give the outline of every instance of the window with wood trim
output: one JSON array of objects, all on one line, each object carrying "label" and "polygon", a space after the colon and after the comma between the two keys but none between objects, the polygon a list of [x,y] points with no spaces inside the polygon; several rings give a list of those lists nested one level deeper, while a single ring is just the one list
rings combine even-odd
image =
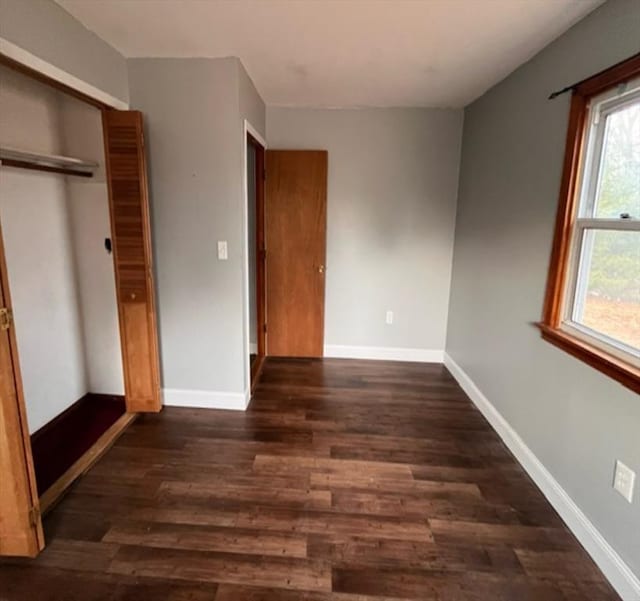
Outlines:
[{"label": "window with wood trim", "polygon": [[560,200],[543,319],[541,326],[543,337],[640,393],[640,54],[577,85],[573,91]]}]

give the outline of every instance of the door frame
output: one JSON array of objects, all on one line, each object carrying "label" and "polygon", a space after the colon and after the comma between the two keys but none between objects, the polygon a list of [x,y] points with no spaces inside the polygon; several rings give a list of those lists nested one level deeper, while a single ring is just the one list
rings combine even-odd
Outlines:
[{"label": "door frame", "polygon": [[[243,219],[244,257],[243,266],[244,274],[243,293],[244,315],[244,373],[245,387],[248,402],[258,380],[264,359],[267,355],[266,328],[266,243],[264,221],[265,199],[264,169],[267,145],[266,141],[249,121],[245,119],[243,123],[243,174],[242,178],[243,198]],[[250,297],[251,289],[249,281],[249,235],[256,235],[256,267],[257,315],[258,321],[257,328],[258,356],[252,368],[250,360]],[[256,199],[249,199],[248,172],[248,144],[256,146]],[[248,221],[248,210],[250,200],[256,200],[256,232],[249,232]]]}]

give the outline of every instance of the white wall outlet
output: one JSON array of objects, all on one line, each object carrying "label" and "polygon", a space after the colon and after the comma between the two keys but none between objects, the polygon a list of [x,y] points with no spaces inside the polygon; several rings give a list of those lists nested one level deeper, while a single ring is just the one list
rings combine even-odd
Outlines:
[{"label": "white wall outlet", "polygon": [[386,323],[387,325],[391,325],[393,322],[393,311],[389,310],[386,313]]},{"label": "white wall outlet", "polygon": [[636,473],[618,459],[616,462],[613,487],[618,492],[630,503],[632,503]]},{"label": "white wall outlet", "polygon": [[228,254],[227,241],[218,241],[217,245],[218,247],[218,259],[221,260],[227,260],[228,258]]}]

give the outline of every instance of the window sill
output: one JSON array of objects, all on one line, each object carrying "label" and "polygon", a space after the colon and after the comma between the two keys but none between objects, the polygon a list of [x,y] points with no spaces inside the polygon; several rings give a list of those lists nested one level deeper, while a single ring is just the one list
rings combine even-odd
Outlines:
[{"label": "window sill", "polygon": [[541,331],[542,338],[614,379],[626,387],[640,394],[640,370],[632,365],[615,356],[608,353],[573,336],[562,330],[551,327],[543,323],[538,323],[537,326]]}]

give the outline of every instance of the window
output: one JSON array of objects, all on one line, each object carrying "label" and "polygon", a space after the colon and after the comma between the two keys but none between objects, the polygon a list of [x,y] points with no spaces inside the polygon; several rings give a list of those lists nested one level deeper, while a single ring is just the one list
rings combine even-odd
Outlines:
[{"label": "window", "polygon": [[560,201],[543,320],[540,326],[544,338],[613,377],[633,390],[640,392],[640,54],[578,85],[573,93]]}]

